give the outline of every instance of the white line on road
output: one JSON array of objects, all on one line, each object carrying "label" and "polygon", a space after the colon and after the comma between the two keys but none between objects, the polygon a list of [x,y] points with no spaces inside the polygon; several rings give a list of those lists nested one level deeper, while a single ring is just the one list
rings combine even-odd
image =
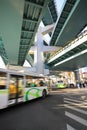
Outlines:
[{"label": "white line on road", "polygon": [[87,126],[87,120],[84,119],[80,117],[66,111],[65,114],[65,115],[74,120],[80,123],[85,126]]},{"label": "white line on road", "polygon": [[68,124],[67,125],[67,130],[76,130],[76,129],[72,127]]},{"label": "white line on road", "polygon": [[63,105],[66,107],[76,111],[81,113],[87,115],[87,111],[82,110],[68,105]]},{"label": "white line on road", "polygon": [[68,100],[78,102],[82,103],[83,101],[76,100],[68,98],[64,98],[64,100]]},{"label": "white line on road", "polygon": [[73,102],[67,101],[63,101],[72,105],[72,104],[75,105],[79,105],[77,106],[82,105],[87,105],[87,103],[82,102],[84,103],[78,103],[78,104]]}]

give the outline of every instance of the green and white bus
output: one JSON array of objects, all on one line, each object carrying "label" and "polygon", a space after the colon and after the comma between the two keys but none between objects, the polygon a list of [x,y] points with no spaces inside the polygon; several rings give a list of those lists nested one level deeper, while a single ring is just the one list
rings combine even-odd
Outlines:
[{"label": "green and white bus", "polygon": [[61,80],[59,81],[57,81],[57,88],[61,88],[59,89],[63,88],[66,88],[66,84]]},{"label": "green and white bus", "polygon": [[0,109],[2,109],[12,105],[14,105],[24,102],[31,100],[36,98],[43,97],[45,98],[48,93],[48,89],[46,84],[40,84],[44,78],[44,76],[40,76],[35,74],[34,75],[32,74],[24,73],[11,70],[4,69],[0,69]]}]

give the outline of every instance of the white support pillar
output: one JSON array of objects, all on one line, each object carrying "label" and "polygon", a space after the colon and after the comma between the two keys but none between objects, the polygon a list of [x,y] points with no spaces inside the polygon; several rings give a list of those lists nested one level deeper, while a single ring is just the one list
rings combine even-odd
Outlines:
[{"label": "white support pillar", "polygon": [[76,81],[79,82],[81,81],[80,76],[80,74],[79,69],[75,71],[74,72]]},{"label": "white support pillar", "polygon": [[44,74],[44,62],[43,49],[42,50],[43,46],[43,42],[42,35],[40,32],[40,30],[37,35],[36,50],[35,48],[34,57],[34,65],[36,68],[37,73],[42,74]]},{"label": "white support pillar", "polygon": [[[48,73],[46,69],[45,71],[44,64],[44,57],[43,53],[46,52],[56,51],[60,48],[59,47],[49,46],[44,46],[43,43],[43,35],[42,31],[43,33],[43,28],[41,27],[40,26],[37,33],[36,42],[35,46],[32,47],[30,51],[31,53],[33,50],[34,54],[34,67],[36,68],[36,72],[39,74],[43,74]],[[46,29],[45,32],[46,34]]]}]

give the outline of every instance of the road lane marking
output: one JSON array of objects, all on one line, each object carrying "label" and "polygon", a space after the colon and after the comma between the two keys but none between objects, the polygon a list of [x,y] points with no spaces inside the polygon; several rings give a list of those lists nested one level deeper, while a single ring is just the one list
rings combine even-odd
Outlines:
[{"label": "road lane marking", "polygon": [[85,126],[87,126],[87,120],[84,119],[80,117],[66,111],[65,110],[65,115],[70,118],[76,121]]},{"label": "road lane marking", "polygon": [[64,100],[68,100],[78,102],[82,103],[83,101],[76,100],[68,98],[64,98]]},{"label": "road lane marking", "polygon": [[72,127],[68,124],[67,125],[67,130],[76,130],[76,129]]},{"label": "road lane marking", "polygon": [[82,105],[87,105],[87,103],[82,102],[84,103],[78,103],[78,104],[73,102],[67,101],[63,101],[72,105],[72,104],[75,105],[79,105],[77,106]]},{"label": "road lane marking", "polygon": [[81,113],[87,115],[87,111],[82,110],[68,105],[63,105],[66,107],[76,111]]}]

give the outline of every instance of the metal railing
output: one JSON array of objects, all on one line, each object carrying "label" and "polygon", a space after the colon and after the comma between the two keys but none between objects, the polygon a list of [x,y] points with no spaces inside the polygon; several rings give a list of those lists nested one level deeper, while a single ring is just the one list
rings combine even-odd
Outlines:
[{"label": "metal railing", "polygon": [[74,44],[82,38],[87,35],[87,30],[86,30],[82,32],[76,37],[78,38],[76,38],[70,42],[67,43],[64,47],[53,54],[48,60],[48,61],[53,58],[53,57],[57,55],[69,47],[73,44]]}]

